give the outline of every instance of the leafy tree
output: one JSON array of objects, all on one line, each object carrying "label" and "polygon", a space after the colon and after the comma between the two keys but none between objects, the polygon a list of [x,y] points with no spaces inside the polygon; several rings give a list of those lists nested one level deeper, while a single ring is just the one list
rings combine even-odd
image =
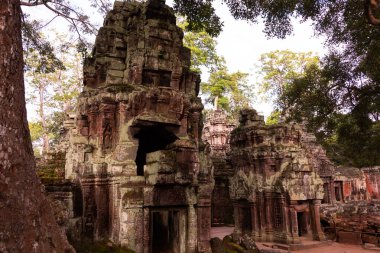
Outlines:
[{"label": "leafy tree", "polygon": [[[379,129],[380,121],[380,87],[375,85],[369,85],[357,86],[360,81],[363,85],[369,80],[364,77],[357,79],[350,74],[350,63],[341,64],[340,61],[333,57],[326,57],[322,62],[323,68],[317,65],[312,65],[307,68],[305,76],[295,79],[292,84],[287,87],[280,99],[283,108],[287,109],[289,118],[299,121],[306,120],[308,128],[315,133],[317,137],[327,150],[329,155],[336,163],[357,166],[361,167],[375,165],[380,163],[380,149],[377,143],[380,139],[380,133]],[[353,92],[348,92],[351,88]]]},{"label": "leafy tree", "polygon": [[181,15],[186,17],[188,24],[188,29],[195,32],[200,32],[204,31],[213,37],[215,37],[221,32],[223,24],[220,20],[220,18],[215,14],[215,10],[212,5],[213,0],[174,0],[174,10]]},{"label": "leafy tree", "polygon": [[262,54],[259,59],[258,70],[260,93],[265,94],[266,98],[276,102],[286,88],[294,79],[302,76],[307,66],[318,63],[320,59],[311,52],[305,53],[299,53],[288,50],[281,51],[277,50]]},{"label": "leafy tree", "polygon": [[201,89],[202,93],[206,96],[206,103],[214,103],[214,108],[220,108],[226,110],[229,114],[236,115],[237,111],[249,105],[250,99],[252,95],[251,89],[248,84],[248,79],[247,81],[248,74],[238,71],[239,72],[230,73],[224,64],[221,68],[211,73],[208,82],[201,84]]},{"label": "leafy tree", "polygon": [[217,43],[215,39],[209,35],[205,30],[196,32],[188,30],[188,22],[183,18],[178,18],[177,25],[184,30],[184,38],[183,40],[184,46],[188,47],[191,51],[191,69],[194,71],[201,72],[201,68],[204,67],[210,72],[216,71],[219,66],[224,61],[222,57],[218,55],[216,51],[216,47]]},{"label": "leafy tree", "polygon": [[266,122],[267,125],[272,125],[280,123],[282,114],[281,110],[276,109],[267,117]]},{"label": "leafy tree", "polygon": [[[33,130],[40,130],[36,128],[31,128],[31,134],[35,136],[41,134],[38,139],[42,144],[42,153],[45,154],[49,151],[52,137],[54,139],[58,138],[58,128],[51,125],[56,124],[52,116],[58,113],[63,114],[63,109],[75,105],[75,99],[79,94],[82,76],[82,67],[80,55],[76,51],[74,47],[65,42],[64,53],[60,52],[54,52],[55,59],[46,59],[33,49],[28,49],[25,61],[27,66],[25,75],[27,86],[28,102],[37,106],[37,113],[39,118],[37,122],[42,126],[42,131],[33,132]],[[64,40],[62,35],[59,35],[61,44]],[[59,65],[55,65],[58,60]],[[61,119],[58,123],[62,123]],[[53,128],[56,132],[52,132]]]}]

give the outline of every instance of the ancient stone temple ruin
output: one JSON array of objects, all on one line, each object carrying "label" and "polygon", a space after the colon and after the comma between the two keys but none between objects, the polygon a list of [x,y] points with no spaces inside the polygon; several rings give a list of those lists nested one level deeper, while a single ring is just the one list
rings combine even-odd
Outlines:
[{"label": "ancient stone temple ruin", "polygon": [[[266,125],[262,116],[252,109],[241,110],[239,126],[228,121],[226,113],[220,110],[210,111],[203,129],[202,103],[198,96],[200,81],[199,74],[190,71],[190,50],[182,46],[183,32],[176,25],[176,19],[171,8],[162,0],[150,0],[144,3],[136,1],[115,2],[114,9],[107,15],[103,26],[99,31],[92,54],[86,60],[84,66],[84,86],[75,111],[64,124],[66,142],[61,143],[63,153],[53,156],[54,165],[47,163],[45,167],[54,172],[58,180],[43,180],[45,188],[62,215],[59,223],[73,237],[107,241],[128,247],[137,253],[185,253],[210,252],[210,226],[235,225],[235,231],[232,238],[277,242],[298,245],[304,237],[316,240],[323,240],[320,217],[324,223],[351,224],[352,215],[356,215],[357,230],[353,232],[373,233],[373,224],[369,222],[363,230],[361,210],[370,213],[367,220],[380,212],[380,168],[352,169],[334,167],[312,134],[308,134],[302,124],[288,124]],[[365,240],[359,236],[357,242],[374,242],[379,237],[375,234]],[[347,219],[336,215],[341,210],[344,215],[347,209],[354,210]],[[359,208],[351,208],[351,201],[366,202]],[[65,167],[63,172],[63,158],[66,154]],[[343,233],[337,233],[340,238],[345,238]],[[40,170],[42,176],[48,170]],[[374,205],[366,203],[376,200]]]},{"label": "ancient stone temple ruin", "polygon": [[227,114],[224,110],[216,110],[210,111],[206,118],[202,134],[202,140],[210,145],[210,154],[214,167],[214,175],[215,185],[212,194],[212,208],[211,221],[212,225],[216,226],[234,224],[233,217],[233,206],[229,194],[229,180],[234,176],[234,171],[229,163],[228,154],[230,150],[230,132],[234,129],[236,124],[227,118]]},{"label": "ancient stone temple ruin", "polygon": [[320,204],[324,196],[323,189],[323,182],[317,172],[318,160],[304,143],[305,132],[300,125],[292,124],[265,125],[263,116],[258,115],[256,110],[242,110],[240,117],[240,125],[231,134],[231,163],[235,170],[230,187],[230,196],[234,203],[234,209],[235,229],[240,233],[251,234],[256,241],[274,241],[293,244],[300,243],[300,237],[309,236],[316,240],[324,239],[320,223]]},{"label": "ancient stone temple ruin", "polygon": [[66,159],[65,176],[81,188],[83,202],[74,203],[79,211],[77,215],[84,217],[82,226],[85,236],[95,239],[108,239],[118,244],[124,245],[137,252],[209,252],[211,200],[213,185],[212,166],[207,154],[208,150],[202,143],[201,138],[203,105],[198,95],[200,79],[199,75],[190,71],[190,51],[182,45],[183,33],[176,25],[176,19],[172,10],[161,0],[151,0],[144,3],[132,1],[124,2],[115,2],[114,9],[107,15],[103,26],[99,31],[91,57],[86,60],[84,68],[84,88],[79,98],[78,110],[68,133],[70,139]]}]

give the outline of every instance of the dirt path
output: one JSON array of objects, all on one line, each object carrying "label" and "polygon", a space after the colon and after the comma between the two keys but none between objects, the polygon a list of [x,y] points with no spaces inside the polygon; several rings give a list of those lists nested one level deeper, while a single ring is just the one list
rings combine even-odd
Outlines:
[{"label": "dirt path", "polygon": [[[310,249],[304,250],[290,251],[293,253],[367,253],[377,252],[380,253],[380,251],[376,250],[372,250],[366,249],[359,245],[342,244],[334,242],[330,246],[326,246]],[[234,228],[235,227],[213,227],[211,230],[211,238],[216,237],[223,239],[224,236],[232,233]]]},{"label": "dirt path", "polygon": [[380,252],[380,251],[376,250],[372,250],[366,249],[359,245],[342,244],[334,242],[333,241],[332,245],[312,249],[304,250],[292,251],[290,252],[301,253],[362,253],[369,252],[367,253],[376,252]]}]

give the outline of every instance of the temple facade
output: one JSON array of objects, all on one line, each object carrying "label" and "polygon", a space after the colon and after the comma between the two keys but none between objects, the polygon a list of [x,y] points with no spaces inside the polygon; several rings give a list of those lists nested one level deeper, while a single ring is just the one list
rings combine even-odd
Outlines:
[{"label": "temple facade", "polygon": [[265,125],[263,116],[258,115],[256,111],[252,109],[241,110],[240,124],[231,134],[231,163],[235,171],[230,183],[230,196],[233,201],[234,211],[235,229],[237,233],[250,235],[257,241],[272,241],[290,244],[298,244],[304,236],[323,241],[324,237],[320,223],[320,205],[324,196],[322,179],[318,174],[318,157],[312,155],[311,149],[304,145],[304,140],[307,136],[301,125],[291,124]]},{"label": "temple facade", "polygon": [[210,146],[210,156],[214,166],[214,174],[215,185],[212,194],[212,205],[211,222],[212,226],[219,226],[232,225],[234,224],[233,213],[233,205],[229,193],[229,185],[230,178],[232,178],[234,174],[234,170],[229,162],[228,155],[230,151],[230,134],[237,124],[227,118],[227,114],[224,110],[217,109],[209,112],[206,118],[202,134],[202,140]]},{"label": "temple facade", "polygon": [[182,45],[183,32],[176,24],[176,19],[171,8],[165,5],[165,0],[151,0],[144,3],[135,1],[115,2],[114,8],[106,16],[103,27],[100,28],[91,57],[87,58],[84,65],[84,86],[75,115],[67,124],[69,143],[66,155],[65,177],[80,188],[82,197],[75,206],[79,206],[77,215],[82,218],[82,229],[85,236],[97,240],[106,239],[125,246],[137,252],[171,252],[175,253],[210,252],[211,195],[213,187],[212,163],[208,155],[210,150],[202,142],[201,137],[203,104],[198,96],[200,80],[199,74],[190,71],[190,50]]}]

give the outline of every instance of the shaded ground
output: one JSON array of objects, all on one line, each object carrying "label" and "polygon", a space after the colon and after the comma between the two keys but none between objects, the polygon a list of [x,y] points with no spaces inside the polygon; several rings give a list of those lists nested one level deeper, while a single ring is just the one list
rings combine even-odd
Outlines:
[{"label": "shaded ground", "polygon": [[[372,250],[364,249],[362,246],[358,245],[343,244],[334,242],[329,246],[324,246],[316,248],[303,250],[292,251],[290,252],[301,253],[361,253],[380,252],[380,251],[376,250]],[[234,227],[212,227],[211,230],[211,238],[216,237],[223,239],[223,237],[227,235],[232,233],[234,229]]]},{"label": "shaded ground", "polygon": [[300,253],[362,253],[369,252],[367,253],[374,252],[380,252],[377,250],[373,250],[363,249],[363,247],[359,245],[354,245],[344,244],[333,242],[331,246],[327,246],[311,249],[295,251],[291,251],[293,252]]}]

